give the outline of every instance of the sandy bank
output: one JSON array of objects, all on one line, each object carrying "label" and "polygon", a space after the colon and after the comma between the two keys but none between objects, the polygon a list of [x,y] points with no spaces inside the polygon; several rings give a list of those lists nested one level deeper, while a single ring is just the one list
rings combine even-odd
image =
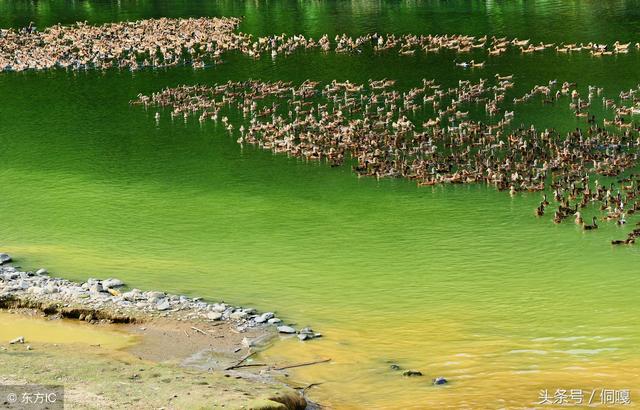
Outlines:
[{"label": "sandy bank", "polygon": [[[65,405],[69,408],[264,408],[317,408],[304,399],[305,386],[297,386],[288,379],[287,368],[299,363],[268,364],[255,359],[259,353],[277,337],[297,337],[305,341],[316,336],[311,330],[284,334],[292,328],[283,324],[272,312],[258,313],[252,309],[159,292],[144,292],[136,289],[124,291],[123,284],[115,279],[101,281],[93,279],[80,283],[50,277],[43,269],[32,273],[7,264],[0,266],[0,308],[5,310],[0,316],[0,346],[3,368],[0,372],[0,384],[40,383],[45,384],[62,384],[67,391]],[[101,341],[93,343],[92,335],[79,335],[84,329],[100,330]],[[38,322],[38,326],[24,324],[25,317]],[[54,333],[64,333],[63,339],[51,338]],[[118,343],[109,343],[111,335]]]}]

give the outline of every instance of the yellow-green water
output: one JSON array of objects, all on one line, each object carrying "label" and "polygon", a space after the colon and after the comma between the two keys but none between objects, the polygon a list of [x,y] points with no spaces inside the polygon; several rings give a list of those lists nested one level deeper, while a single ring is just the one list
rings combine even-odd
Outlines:
[{"label": "yellow-green water", "polygon": [[[346,167],[336,169],[238,145],[213,123],[171,121],[165,115],[157,126],[151,113],[127,103],[140,92],[148,94],[167,86],[255,79],[366,81],[370,78],[396,78],[400,87],[415,85],[422,78],[435,78],[446,86],[461,80],[514,73],[515,96],[552,79],[576,81],[580,90],[598,84],[608,97],[636,85],[640,52],[596,60],[587,55],[509,54],[488,60],[485,70],[452,70],[453,54],[406,57],[365,53],[358,55],[300,53],[286,58],[254,60],[235,55],[227,56],[223,65],[198,72],[188,68],[135,72],[34,72],[0,74],[0,250],[13,254],[23,267],[47,267],[51,272],[75,279],[116,276],[135,287],[179,292],[272,310],[299,326],[309,325],[326,336],[310,343],[284,340],[265,353],[266,358],[284,364],[329,357],[333,362],[291,371],[295,380],[321,384],[309,391],[310,397],[339,408],[534,407],[541,389],[630,388],[639,397],[639,247],[612,248],[608,241],[625,237],[627,229],[606,223],[598,232],[584,232],[572,223],[555,226],[548,217],[533,217],[539,194],[508,195],[483,186],[417,187],[412,181],[359,179]],[[32,20],[39,26],[85,19],[94,22],[162,16],[245,15],[241,30],[258,34],[302,32],[306,34],[388,32],[495,34],[544,41],[637,41],[640,4],[635,1],[439,2],[353,2],[55,1],[32,3],[0,2],[0,26],[21,26]],[[578,125],[568,108],[533,103],[519,108],[514,121],[568,129]],[[389,361],[424,372],[425,377],[407,379],[389,369]],[[445,376],[451,384],[435,388],[429,382],[435,376]]]},{"label": "yellow-green water", "polygon": [[45,344],[72,344],[98,346],[111,350],[118,350],[132,345],[136,341],[133,336],[111,329],[99,329],[84,323],[64,320],[47,320],[35,317],[31,317],[5,312],[0,312],[0,338],[2,345],[21,336],[23,336],[25,345],[39,346]]}]

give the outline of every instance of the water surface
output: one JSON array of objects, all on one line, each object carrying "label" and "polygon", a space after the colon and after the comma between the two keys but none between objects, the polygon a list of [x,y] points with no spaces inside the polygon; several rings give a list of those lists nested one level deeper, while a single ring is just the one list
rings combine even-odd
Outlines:
[{"label": "water surface", "polygon": [[[535,406],[540,389],[637,388],[640,364],[638,247],[611,248],[608,241],[625,237],[627,230],[607,223],[597,232],[584,232],[571,222],[556,226],[548,218],[533,217],[539,194],[506,195],[484,185],[417,188],[414,182],[357,178],[347,167],[333,168],[239,145],[216,123],[172,121],[164,114],[156,125],[152,112],[127,104],[139,93],[150,93],[167,86],[247,79],[304,81],[399,79],[398,87],[409,87],[428,77],[449,86],[461,79],[491,78],[495,73],[515,74],[514,96],[553,79],[576,81],[581,91],[591,84],[604,87],[607,97],[636,85],[639,52],[595,60],[586,54],[561,56],[551,51],[533,55],[512,53],[488,60],[485,70],[455,70],[453,54],[406,57],[365,53],[355,56],[313,53],[255,61],[235,54],[224,57],[225,64],[199,72],[188,68],[142,71],[7,73],[0,74],[0,182],[0,247],[26,267],[43,267],[71,279],[116,276],[135,287],[185,293],[279,312],[287,321],[323,332],[325,339],[306,343],[291,339],[276,344],[263,359],[285,364],[330,357],[333,362],[292,371],[293,379],[301,383],[323,383],[309,391],[310,397],[339,408],[483,408]],[[92,23],[162,16],[245,16],[240,29],[250,33],[361,34],[366,32],[495,34],[548,42],[637,40],[640,23],[638,1],[406,1],[221,2],[173,1],[7,1],[0,3],[0,27],[20,27],[33,20],[40,27],[86,19]],[[581,125],[566,106],[550,107],[537,102],[519,108],[515,122],[567,129]],[[391,362],[424,372],[424,378],[407,379],[388,369]],[[435,376],[447,376],[451,384],[438,389],[429,384]]]}]

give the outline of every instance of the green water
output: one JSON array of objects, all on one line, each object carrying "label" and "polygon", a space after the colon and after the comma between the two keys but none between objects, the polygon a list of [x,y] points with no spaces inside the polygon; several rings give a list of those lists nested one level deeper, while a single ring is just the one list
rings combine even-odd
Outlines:
[{"label": "green water", "polygon": [[[551,51],[529,55],[514,53],[487,59],[485,70],[455,70],[452,53],[402,58],[395,53],[348,55],[300,53],[285,58],[253,60],[237,55],[224,56],[225,64],[199,72],[188,68],[131,72],[34,72],[0,73],[0,250],[14,254],[24,267],[46,266],[51,272],[70,278],[117,276],[132,286],[202,296],[279,312],[288,321],[315,327],[326,338],[308,343],[283,341],[264,354],[266,359],[287,363],[331,356],[333,363],[303,368],[292,374],[295,381],[324,383],[308,392],[311,397],[339,408],[533,407],[540,389],[575,388],[631,388],[638,395],[640,356],[638,247],[611,248],[608,241],[626,237],[626,230],[607,223],[597,232],[584,232],[571,222],[556,226],[549,219],[532,216],[540,194],[509,195],[481,185],[418,188],[413,181],[360,179],[346,167],[334,168],[239,145],[218,124],[169,119],[165,114],[156,125],[152,112],[127,103],[139,93],[150,93],[167,86],[246,79],[316,81],[394,78],[404,88],[431,77],[448,87],[461,79],[477,79],[513,73],[516,84],[508,99],[552,79],[576,81],[581,91],[598,84],[610,98],[638,83],[639,52],[596,59],[585,54],[560,56]],[[548,42],[640,40],[640,1],[487,1],[328,2],[88,1],[0,2],[0,27],[20,27],[32,20],[40,27],[86,19],[92,23],[160,16],[245,16],[240,30],[253,33],[358,34],[369,32],[496,34]],[[518,108],[514,122],[569,129],[579,125],[566,103],[553,108],[536,101]],[[424,371],[425,378],[406,379],[388,369],[389,360]],[[442,389],[429,386],[431,377],[445,376],[452,382]]]}]

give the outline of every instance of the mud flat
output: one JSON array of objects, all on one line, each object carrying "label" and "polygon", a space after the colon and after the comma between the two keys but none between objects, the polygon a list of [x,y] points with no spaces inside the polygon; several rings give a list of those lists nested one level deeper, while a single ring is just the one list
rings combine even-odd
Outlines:
[{"label": "mud flat", "polygon": [[[300,409],[320,407],[304,398],[304,394],[310,386],[298,386],[288,378],[287,369],[310,363],[265,363],[259,360],[259,352],[279,337],[297,337],[303,342],[321,336],[310,329],[295,330],[292,324],[284,323],[271,312],[258,313],[253,309],[154,291],[126,290],[124,283],[116,279],[90,279],[82,283],[51,277],[45,270],[25,271],[10,265],[11,257],[2,253],[0,271],[0,353],[4,367],[0,374],[0,384],[59,384],[65,386],[65,407],[74,408],[206,408]],[[321,359],[317,365],[329,362]]]}]

